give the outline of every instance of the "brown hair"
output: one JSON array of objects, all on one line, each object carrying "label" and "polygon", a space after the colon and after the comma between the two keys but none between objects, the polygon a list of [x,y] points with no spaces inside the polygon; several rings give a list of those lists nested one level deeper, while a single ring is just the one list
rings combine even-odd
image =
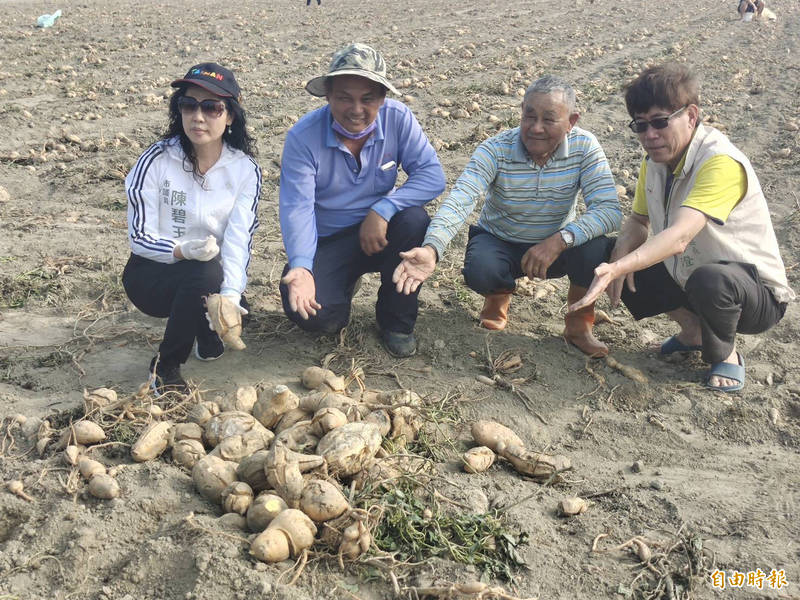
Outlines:
[{"label": "brown hair", "polygon": [[625,86],[625,102],[628,113],[633,118],[635,114],[647,113],[653,106],[674,111],[692,103],[699,106],[699,87],[696,77],[687,66],[676,63],[668,63],[646,68],[638,77]]}]

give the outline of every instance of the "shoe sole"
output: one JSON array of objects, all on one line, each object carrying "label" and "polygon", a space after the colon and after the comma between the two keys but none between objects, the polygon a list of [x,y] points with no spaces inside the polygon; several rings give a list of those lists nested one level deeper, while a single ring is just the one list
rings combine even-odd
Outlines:
[{"label": "shoe sole", "polygon": [[391,356],[398,359],[407,358],[413,357],[417,352],[418,348],[414,348],[414,350],[409,354],[398,354],[392,351],[388,346],[382,338],[381,340],[381,345],[384,350]]},{"label": "shoe sole", "polygon": [[391,356],[395,358],[401,359],[404,358],[409,358],[415,356],[417,352],[416,348],[412,353],[403,355],[395,353],[388,349],[384,344],[383,346],[384,350]]},{"label": "shoe sole", "polygon": [[196,340],[193,347],[193,352],[196,358],[201,361],[208,362],[216,360],[221,357],[224,353],[224,351],[217,356],[210,357],[204,358],[199,354],[198,345]]},{"label": "shoe sole", "polygon": [[162,391],[162,389],[158,387],[155,380],[150,384],[150,385],[154,398],[158,399],[159,398],[166,394],[173,393],[177,393],[184,396],[191,394],[191,390],[187,388],[183,390],[179,389],[176,385],[171,389],[169,389]]}]

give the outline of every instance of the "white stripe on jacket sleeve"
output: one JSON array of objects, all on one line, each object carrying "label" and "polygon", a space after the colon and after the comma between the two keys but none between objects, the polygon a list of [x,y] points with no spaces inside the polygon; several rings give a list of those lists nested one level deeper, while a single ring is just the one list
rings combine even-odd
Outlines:
[{"label": "white stripe on jacket sleeve", "polygon": [[132,252],[145,258],[165,263],[176,262],[173,253],[175,242],[171,239],[159,237],[158,170],[155,164],[158,158],[164,152],[161,143],[156,143],[142,154],[133,168],[126,178],[126,189],[128,200],[128,225],[129,239]]}]

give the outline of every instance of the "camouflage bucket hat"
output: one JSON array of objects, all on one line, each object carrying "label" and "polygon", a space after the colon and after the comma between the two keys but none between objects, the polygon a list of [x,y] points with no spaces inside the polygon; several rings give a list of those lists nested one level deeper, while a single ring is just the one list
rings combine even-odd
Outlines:
[{"label": "camouflage bucket hat", "polygon": [[328,77],[343,75],[354,75],[364,77],[381,84],[393,93],[400,94],[387,79],[385,62],[380,53],[365,44],[354,43],[338,51],[334,55],[327,74],[311,79],[304,88],[311,94],[318,97],[326,96],[325,81]]}]

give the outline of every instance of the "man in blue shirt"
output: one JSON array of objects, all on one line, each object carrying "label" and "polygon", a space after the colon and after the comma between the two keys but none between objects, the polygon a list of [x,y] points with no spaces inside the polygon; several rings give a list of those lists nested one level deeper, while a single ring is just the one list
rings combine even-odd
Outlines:
[{"label": "man in blue shirt", "polygon": [[[334,334],[348,324],[355,284],[364,272],[381,272],[381,284],[376,305],[376,318],[383,345],[395,357],[413,356],[417,348],[413,332],[418,310],[417,294],[406,295],[395,290],[391,274],[400,261],[399,253],[421,245],[430,218],[422,207],[443,192],[446,180],[438,157],[411,111],[401,102],[386,98],[386,90],[398,93],[386,77],[385,62],[380,54],[367,45],[355,43],[335,53],[327,75],[314,78],[305,87],[310,94],[328,99],[328,104],[303,116],[288,132],[282,156],[280,187],[280,224],[288,261],[279,286],[286,315],[304,330]],[[402,186],[394,187],[400,167],[408,176]]]}]

